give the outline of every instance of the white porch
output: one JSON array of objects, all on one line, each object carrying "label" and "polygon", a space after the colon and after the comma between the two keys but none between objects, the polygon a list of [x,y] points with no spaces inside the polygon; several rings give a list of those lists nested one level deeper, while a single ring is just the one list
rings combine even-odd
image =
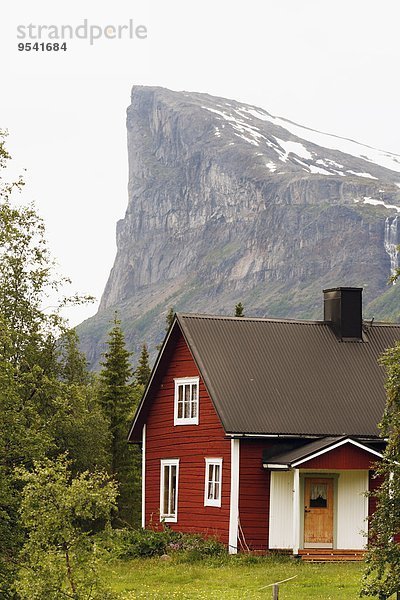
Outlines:
[{"label": "white porch", "polygon": [[[340,550],[364,550],[366,543],[365,533],[368,527],[368,499],[365,494],[368,490],[369,482],[369,470],[310,470],[294,468],[288,471],[271,471],[269,533],[269,549],[284,550],[292,550],[295,555],[305,548]],[[323,542],[318,542],[318,536],[314,537],[312,542],[305,543],[305,522],[308,517],[309,508],[309,498],[305,498],[306,480],[312,481],[313,477],[317,481],[324,481],[331,482],[332,496],[325,504],[332,504],[332,533],[331,538],[322,538]],[[323,513],[323,508],[318,512]]]}]

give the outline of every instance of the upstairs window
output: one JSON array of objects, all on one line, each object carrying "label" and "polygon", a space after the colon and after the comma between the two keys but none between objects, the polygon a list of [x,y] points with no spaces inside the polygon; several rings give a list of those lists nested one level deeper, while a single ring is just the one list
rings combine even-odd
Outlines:
[{"label": "upstairs window", "polygon": [[160,493],[160,518],[166,522],[177,522],[177,509],[178,489],[179,459],[162,459],[161,464]]},{"label": "upstairs window", "polygon": [[222,458],[205,458],[206,465],[205,468],[205,489],[204,506],[214,506],[221,507],[222,479]]},{"label": "upstairs window", "polygon": [[174,421],[174,425],[198,425],[199,421],[199,380],[198,376],[193,378],[183,378],[175,379]]}]

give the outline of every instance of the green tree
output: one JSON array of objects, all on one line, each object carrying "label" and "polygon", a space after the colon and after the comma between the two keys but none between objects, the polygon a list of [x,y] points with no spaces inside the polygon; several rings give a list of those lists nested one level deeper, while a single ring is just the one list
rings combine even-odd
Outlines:
[{"label": "green tree", "polygon": [[135,371],[135,379],[137,384],[145,387],[149,381],[151,370],[149,363],[149,355],[148,348],[145,342],[142,347],[141,355],[140,356],[137,367]]},{"label": "green tree", "polygon": [[116,479],[119,485],[118,514],[114,521],[114,525],[134,522],[135,507],[138,503],[140,492],[137,451],[126,442],[135,402],[134,386],[132,384],[133,371],[130,362],[131,353],[126,349],[125,340],[120,321],[115,314],[112,328],[109,334],[107,343],[108,348],[101,363],[102,367],[99,376],[99,398],[109,425],[111,439],[110,448],[110,472]]},{"label": "green tree", "polygon": [[168,310],[167,314],[166,315],[166,325],[165,330],[168,331],[173,322],[175,314],[174,308],[172,305]]},{"label": "green tree", "polygon": [[243,317],[244,315],[244,307],[242,303],[240,302],[235,305],[235,317]]},{"label": "green tree", "polygon": [[99,523],[103,526],[110,521],[111,513],[115,508],[117,492],[116,485],[106,474],[99,472],[91,474],[85,472],[75,477],[71,477],[68,460],[60,456],[56,461],[45,460],[35,464],[34,469],[30,472],[25,469],[19,469],[19,475],[24,482],[20,515],[27,537],[22,556],[23,564],[17,584],[17,588],[22,600],[58,600],[63,597],[73,600],[102,600],[113,597],[102,585],[99,575],[95,533],[99,527]]},{"label": "green tree", "polygon": [[106,468],[109,463],[110,434],[108,421],[102,409],[96,392],[94,375],[88,372],[86,359],[79,349],[79,341],[75,330],[67,330],[60,339],[58,345],[58,351],[59,379],[56,392],[57,410],[51,424],[54,437],[57,441],[56,454],[67,452],[72,462],[74,472],[79,472],[87,469]]},{"label": "green tree", "polygon": [[377,475],[382,478],[382,484],[374,493],[377,500],[377,507],[369,524],[368,537],[368,551],[366,557],[366,567],[363,579],[361,596],[370,596],[385,600],[400,590],[400,546],[398,540],[400,533],[400,345],[398,341],[394,348],[387,349],[380,362],[386,369],[386,387],[387,397],[385,411],[380,426],[382,438],[387,438],[387,443],[382,461],[378,463],[376,469]]},{"label": "green tree", "polygon": [[[4,134],[0,133],[0,415],[0,598],[15,598],[14,580],[18,555],[24,539],[18,512],[21,501],[21,483],[15,479],[15,468],[22,466],[31,469],[35,460],[43,460],[47,457],[55,457],[65,450],[69,451],[77,471],[98,463],[95,457],[104,455],[101,441],[107,434],[104,417],[95,402],[81,362],[73,349],[74,341],[68,344],[61,341],[64,335],[69,337],[67,325],[60,315],[60,308],[68,301],[60,299],[59,308],[51,312],[43,308],[50,292],[59,292],[64,280],[56,277],[45,237],[44,223],[32,206],[17,206],[12,203],[12,194],[22,188],[23,180],[8,184],[2,176],[10,157],[4,146]],[[75,297],[74,302],[81,301]]]}]

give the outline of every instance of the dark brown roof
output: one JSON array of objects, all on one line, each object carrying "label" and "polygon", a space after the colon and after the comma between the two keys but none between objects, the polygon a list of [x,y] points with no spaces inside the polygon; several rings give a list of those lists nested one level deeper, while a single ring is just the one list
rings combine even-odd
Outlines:
[{"label": "dark brown roof", "polygon": [[381,448],[377,446],[374,448],[370,447],[366,444],[355,441],[348,437],[330,437],[328,436],[293,448],[263,459],[263,466],[266,468],[276,468],[296,466],[296,463],[300,464],[301,462],[312,459],[315,455],[332,450],[340,445],[347,444],[354,444],[358,447],[378,457],[382,457]]},{"label": "dark brown roof", "polygon": [[327,436],[304,444],[300,446],[295,446],[294,448],[269,456],[263,460],[264,466],[273,464],[280,465],[285,465],[289,466],[292,463],[312,455],[316,452],[326,449],[342,440],[349,439],[342,436]]},{"label": "dark brown roof", "polygon": [[348,435],[373,437],[379,435],[377,424],[381,419],[385,405],[384,370],[378,363],[378,358],[386,348],[393,346],[400,337],[400,325],[375,323],[365,332],[364,341],[342,342],[338,340],[328,323],[320,321],[291,321],[182,314],[177,316],[177,324],[181,329],[200,371],[226,432],[232,434],[338,436]]}]

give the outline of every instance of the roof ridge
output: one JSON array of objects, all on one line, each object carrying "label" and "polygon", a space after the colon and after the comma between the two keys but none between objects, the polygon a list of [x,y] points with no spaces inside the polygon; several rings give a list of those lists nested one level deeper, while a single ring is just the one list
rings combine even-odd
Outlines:
[{"label": "roof ridge", "polygon": [[[308,325],[330,325],[330,321],[320,320],[297,319],[293,318],[263,317],[258,317],[246,316],[236,317],[232,315],[220,315],[201,313],[183,313],[177,312],[176,314],[178,318],[195,318],[207,320],[218,320],[239,321],[243,322],[246,321],[269,322],[293,324]],[[371,329],[378,326],[395,327],[400,327],[400,322],[374,321],[370,328]],[[370,325],[370,319],[363,319],[363,324]]]},{"label": "roof ridge", "polygon": [[238,317],[227,315],[217,315],[197,313],[181,313],[177,312],[176,314],[178,318],[197,318],[201,319],[210,320],[214,319],[218,320],[241,321],[239,322],[250,321],[271,322],[275,322],[299,324],[303,324],[307,325],[310,324],[323,325],[328,323],[327,321],[319,320],[294,319],[286,318],[262,317],[248,317],[246,316]]}]

